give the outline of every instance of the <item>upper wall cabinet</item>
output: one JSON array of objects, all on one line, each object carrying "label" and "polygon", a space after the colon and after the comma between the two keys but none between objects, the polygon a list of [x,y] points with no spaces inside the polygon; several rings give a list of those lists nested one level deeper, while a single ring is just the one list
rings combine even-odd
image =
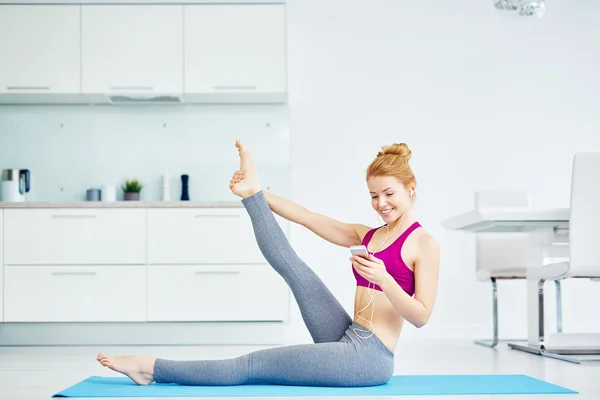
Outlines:
[{"label": "upper wall cabinet", "polygon": [[80,94],[80,5],[0,5],[0,93],[32,94],[39,93],[48,94],[61,93]]},{"label": "upper wall cabinet", "polygon": [[182,39],[183,21],[183,5],[82,5],[82,88],[84,93],[102,93],[106,94],[131,93],[181,93],[183,89],[183,43]]},{"label": "upper wall cabinet", "polygon": [[68,5],[0,5],[0,104],[89,103],[93,104],[118,103],[285,103],[287,97],[285,4],[184,3],[180,4],[120,4],[116,2],[92,4]]},{"label": "upper wall cabinet", "polygon": [[221,93],[224,97],[247,98],[275,98],[286,93],[286,55],[285,10],[284,5],[277,4],[253,5],[184,5],[185,81],[184,90],[186,98],[193,98],[193,93],[200,96],[208,94],[217,99]]}]

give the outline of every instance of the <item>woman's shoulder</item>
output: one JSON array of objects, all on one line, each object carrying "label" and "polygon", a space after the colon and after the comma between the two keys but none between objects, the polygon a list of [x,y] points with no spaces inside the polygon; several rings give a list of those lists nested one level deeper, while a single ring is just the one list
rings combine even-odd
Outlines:
[{"label": "woman's shoulder", "polygon": [[366,225],[360,224],[353,224],[356,231],[356,233],[359,238],[361,243],[362,243],[367,235],[367,234],[371,234],[379,228],[377,227],[370,227]]},{"label": "woman's shoulder", "polygon": [[420,254],[425,253],[429,253],[433,251],[439,252],[439,244],[436,238],[421,226],[421,229],[416,229],[414,233],[415,236],[414,239]]}]

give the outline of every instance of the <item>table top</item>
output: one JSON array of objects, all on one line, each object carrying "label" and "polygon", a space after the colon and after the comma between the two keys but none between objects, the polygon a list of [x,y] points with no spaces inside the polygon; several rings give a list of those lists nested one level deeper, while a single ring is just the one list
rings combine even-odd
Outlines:
[{"label": "table top", "polygon": [[485,209],[473,210],[454,216],[443,221],[442,226],[448,230],[456,230],[476,232],[521,232],[547,228],[560,229],[568,229],[570,212],[569,208],[487,208]]}]

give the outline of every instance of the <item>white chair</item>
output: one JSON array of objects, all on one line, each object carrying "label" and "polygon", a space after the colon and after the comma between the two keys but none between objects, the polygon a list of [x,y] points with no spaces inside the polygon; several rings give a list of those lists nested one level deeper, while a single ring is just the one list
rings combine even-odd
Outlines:
[{"label": "white chair", "polygon": [[[550,352],[546,349],[543,317],[544,303],[543,305],[544,282],[550,280],[558,281],[562,279],[575,278],[583,278],[596,279],[600,278],[600,240],[598,232],[600,225],[600,153],[578,153],[574,156],[572,174],[570,204],[569,235],[569,261],[546,265],[539,269],[532,269],[528,271],[528,279],[538,279],[539,295],[538,311],[539,319],[539,351],[541,355],[578,363],[582,361],[600,361],[600,359],[586,358],[579,358]],[[594,344],[595,348],[578,348],[575,354],[600,354],[600,344]],[[597,307],[591,306],[597,317]],[[597,343],[600,336],[599,334],[595,341]]]},{"label": "white chair", "polygon": [[[498,295],[497,280],[525,279],[529,268],[541,267],[546,261],[547,251],[542,251],[541,247],[532,245],[530,233],[526,232],[501,233],[487,232],[480,232],[475,234],[476,248],[476,278],[480,281],[488,281],[492,282],[493,304],[493,339],[475,339],[476,344],[494,348],[500,342],[498,331]],[[531,197],[526,191],[477,191],[475,195],[475,209],[479,210],[486,209],[513,208],[531,208]],[[560,284],[557,280],[557,321],[558,329],[562,331],[562,316],[560,304]],[[520,341],[520,339],[504,339],[501,341]]]}]

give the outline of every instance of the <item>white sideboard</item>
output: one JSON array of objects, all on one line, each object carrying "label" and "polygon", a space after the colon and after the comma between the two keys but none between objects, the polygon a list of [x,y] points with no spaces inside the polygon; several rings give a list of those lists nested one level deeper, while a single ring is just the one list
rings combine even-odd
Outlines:
[{"label": "white sideboard", "polygon": [[[0,252],[4,281],[4,293],[0,292],[0,310],[4,309],[3,322],[157,322],[284,321],[288,318],[290,294],[286,282],[267,264],[256,243],[250,219],[244,207],[131,207],[120,208],[116,206],[92,208],[88,205],[84,208],[0,208]],[[281,227],[287,235],[288,222],[277,217]]]}]

